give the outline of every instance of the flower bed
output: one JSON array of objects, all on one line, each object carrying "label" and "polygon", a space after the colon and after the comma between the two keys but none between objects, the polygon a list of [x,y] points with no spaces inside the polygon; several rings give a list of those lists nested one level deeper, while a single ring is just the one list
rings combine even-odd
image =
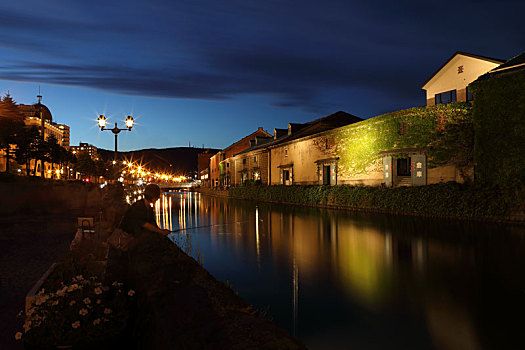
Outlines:
[{"label": "flower bed", "polygon": [[77,348],[86,348],[107,344],[110,339],[117,339],[125,328],[130,315],[130,303],[135,292],[124,287],[122,283],[113,282],[106,286],[102,283],[107,262],[86,260],[84,256],[73,254],[60,263],[54,263],[34,286],[26,297],[25,312],[21,313],[24,319],[23,331],[18,332],[15,336],[18,340],[23,339],[27,348],[54,348],[58,346],[71,346]]},{"label": "flower bed", "polygon": [[51,292],[41,289],[28,304],[24,316],[25,321],[23,331],[16,334],[16,339],[23,339],[27,344],[38,348],[55,347],[59,345],[84,346],[97,343],[117,336],[124,330],[130,314],[129,307],[135,292],[124,287],[122,283],[114,282],[108,286],[103,285],[97,276],[86,277],[79,275],[64,283],[55,291]]}]

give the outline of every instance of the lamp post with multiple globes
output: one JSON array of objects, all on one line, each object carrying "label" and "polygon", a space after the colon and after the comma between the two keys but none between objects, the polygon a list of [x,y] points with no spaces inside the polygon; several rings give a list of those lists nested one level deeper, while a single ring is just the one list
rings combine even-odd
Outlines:
[{"label": "lamp post with multiple globes", "polygon": [[107,130],[113,132],[113,133],[115,137],[115,143],[114,156],[113,165],[115,165],[117,161],[117,150],[118,152],[117,140],[118,134],[122,131],[131,131],[132,128],[134,123],[134,120],[132,116],[127,116],[125,120],[125,122],[126,128],[121,129],[120,127],[119,129],[116,122],[114,128],[108,129],[106,129],[107,120],[105,116],[104,115],[100,115],[97,121],[98,121],[99,126],[101,131]]}]

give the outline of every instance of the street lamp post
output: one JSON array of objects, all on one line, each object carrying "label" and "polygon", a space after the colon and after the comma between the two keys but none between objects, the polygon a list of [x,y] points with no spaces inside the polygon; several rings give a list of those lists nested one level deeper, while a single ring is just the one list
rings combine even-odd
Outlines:
[{"label": "street lamp post", "polygon": [[122,131],[131,131],[132,128],[134,123],[134,120],[132,116],[128,116],[125,120],[125,122],[126,128],[122,129],[118,127],[116,122],[114,128],[110,129],[106,129],[106,125],[107,121],[106,117],[104,115],[100,115],[98,119],[98,123],[101,130],[101,131],[106,130],[110,131],[114,133],[115,141],[114,159],[113,164],[116,164],[117,158],[117,150],[118,152],[117,140],[118,134]]}]

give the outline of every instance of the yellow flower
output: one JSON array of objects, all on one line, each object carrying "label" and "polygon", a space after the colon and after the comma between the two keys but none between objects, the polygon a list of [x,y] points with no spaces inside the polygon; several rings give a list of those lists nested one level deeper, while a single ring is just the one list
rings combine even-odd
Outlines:
[{"label": "yellow flower", "polygon": [[102,292],[101,288],[97,287],[94,289],[95,294],[98,295],[102,294]]},{"label": "yellow flower", "polygon": [[79,312],[80,315],[83,316],[84,316],[88,314],[88,310],[84,308],[82,308]]},{"label": "yellow flower", "polygon": [[21,340],[22,336],[22,333],[21,332],[17,332],[15,335],[15,339],[17,340]]},{"label": "yellow flower", "polygon": [[134,296],[135,292],[134,290],[130,289],[128,292],[128,296]]},{"label": "yellow flower", "polygon": [[101,304],[101,300],[99,298],[96,303],[99,304]]},{"label": "yellow flower", "polygon": [[80,321],[76,320],[78,321],[74,321],[76,322],[72,323],[72,327],[75,329],[79,327],[80,327]]}]

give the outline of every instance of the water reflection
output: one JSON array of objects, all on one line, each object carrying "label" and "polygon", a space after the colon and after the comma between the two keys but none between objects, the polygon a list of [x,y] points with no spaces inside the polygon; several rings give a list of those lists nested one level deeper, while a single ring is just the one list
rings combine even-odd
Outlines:
[{"label": "water reflection", "polygon": [[[180,228],[192,238],[193,256],[203,255],[205,261],[204,266],[219,280],[231,282],[234,289],[249,302],[268,312],[273,319],[301,339],[311,348],[408,348],[467,349],[512,348],[521,346],[519,335],[523,325],[525,279],[521,271],[525,266],[525,246],[523,228],[421,219],[362,214],[212,198],[195,193],[164,194],[157,206],[157,223],[171,230]],[[171,219],[176,214],[178,222]]]}]

